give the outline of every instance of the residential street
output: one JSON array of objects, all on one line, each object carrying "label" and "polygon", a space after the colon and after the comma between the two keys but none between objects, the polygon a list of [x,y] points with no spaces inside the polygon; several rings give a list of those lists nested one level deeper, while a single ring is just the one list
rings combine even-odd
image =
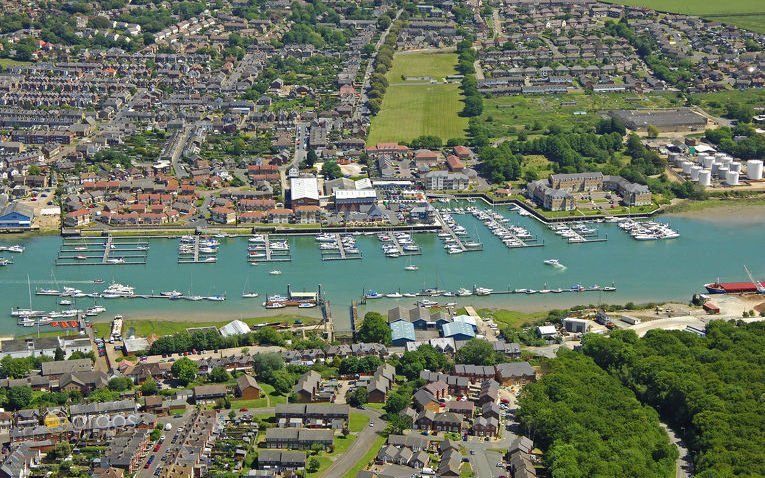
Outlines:
[{"label": "residential street", "polygon": [[322,475],[323,478],[343,478],[364,456],[373,444],[378,434],[384,430],[386,423],[380,418],[381,412],[375,409],[365,409],[363,410],[353,409],[368,416],[374,425],[373,427],[366,426],[358,435],[353,445],[332,464]]}]

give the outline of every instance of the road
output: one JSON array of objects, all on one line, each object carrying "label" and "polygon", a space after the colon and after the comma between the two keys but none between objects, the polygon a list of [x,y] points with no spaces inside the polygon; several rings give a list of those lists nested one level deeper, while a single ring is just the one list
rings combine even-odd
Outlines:
[{"label": "road", "polygon": [[679,455],[676,464],[676,478],[689,478],[693,469],[692,458],[684,442],[669,426],[664,423],[661,423],[662,428],[664,428],[668,435],[672,444],[677,448]]},{"label": "road", "polygon": [[[178,446],[178,443],[173,441],[178,433],[178,428],[187,424],[193,412],[189,409],[183,416],[177,417],[170,416],[164,417],[159,421],[162,423],[172,423],[172,429],[164,432],[165,440],[157,452],[152,452],[154,444],[152,443],[150,448],[140,466],[139,470],[135,476],[138,478],[148,478],[152,477],[157,468],[165,466],[164,459],[167,452],[172,448]],[[151,455],[156,455],[149,468],[143,468]]]},{"label": "road", "polygon": [[507,430],[503,430],[503,438],[497,440],[485,441],[479,437],[470,437],[468,441],[462,443],[468,451],[468,458],[475,476],[483,478],[487,478],[491,477],[496,478],[503,475],[508,476],[507,469],[495,465],[503,459],[502,453],[493,450],[507,450],[513,439],[517,437]]},{"label": "road", "polygon": [[322,475],[323,478],[342,478],[355,466],[359,463],[370,448],[379,434],[384,430],[386,423],[380,418],[381,412],[374,409],[366,409],[362,410],[354,410],[368,416],[374,425],[373,427],[366,426],[357,436],[355,441],[348,450],[339,457]]}]

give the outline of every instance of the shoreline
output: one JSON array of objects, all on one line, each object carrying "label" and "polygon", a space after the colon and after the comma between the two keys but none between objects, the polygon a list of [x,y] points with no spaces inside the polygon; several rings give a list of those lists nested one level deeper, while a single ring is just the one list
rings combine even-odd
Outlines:
[{"label": "shoreline", "polygon": [[713,200],[700,203],[689,203],[681,205],[677,211],[668,211],[662,215],[668,217],[675,217],[693,219],[727,225],[761,225],[765,220],[765,200],[749,200],[738,199],[734,200]]}]

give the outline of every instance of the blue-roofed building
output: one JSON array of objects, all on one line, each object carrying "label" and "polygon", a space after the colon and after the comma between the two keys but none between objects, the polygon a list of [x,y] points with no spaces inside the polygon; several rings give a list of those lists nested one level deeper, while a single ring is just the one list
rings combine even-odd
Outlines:
[{"label": "blue-roofed building", "polygon": [[449,323],[445,323],[442,327],[442,333],[443,337],[449,337],[456,341],[465,340],[469,340],[476,337],[476,333],[470,324],[465,322],[451,322]]},{"label": "blue-roofed building", "polygon": [[392,335],[392,346],[405,346],[409,342],[414,342],[416,338],[414,325],[411,322],[400,320],[390,324]]},{"label": "blue-roofed building", "polygon": [[14,203],[5,207],[0,213],[0,229],[30,229],[32,226],[32,222],[34,214],[32,209],[19,203]]}]

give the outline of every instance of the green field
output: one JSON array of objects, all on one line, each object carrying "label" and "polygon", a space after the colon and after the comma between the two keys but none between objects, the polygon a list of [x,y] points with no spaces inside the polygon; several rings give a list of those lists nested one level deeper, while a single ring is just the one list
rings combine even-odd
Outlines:
[{"label": "green field", "polygon": [[[532,129],[535,124],[544,128],[554,123],[566,128],[576,125],[595,125],[599,119],[601,114],[614,109],[652,108],[682,106],[681,102],[674,93],[661,93],[646,95],[630,93],[622,94],[615,93],[595,95],[577,94],[534,96],[498,96],[484,99],[484,108],[481,118],[488,129],[490,138],[500,138],[513,134],[514,130]],[[581,111],[585,114],[574,114]]]},{"label": "green field", "polygon": [[732,0],[724,2],[719,2],[708,0],[604,0],[610,3],[646,7],[659,11],[699,16],[711,20],[733,24],[756,31],[765,33],[765,4],[760,0]]},{"label": "green field", "polygon": [[758,114],[757,108],[762,108],[765,103],[765,90],[761,89],[748,89],[744,90],[728,90],[715,92],[696,94],[692,95],[693,99],[698,101],[700,106],[706,111],[712,114],[720,116],[725,114],[726,104],[733,103],[747,104],[753,107]]},{"label": "green field", "polygon": [[[232,321],[230,320],[216,321],[206,321],[202,322],[173,320],[131,320],[129,319],[124,321],[124,326],[123,330],[126,332],[133,327],[135,336],[146,337],[150,335],[164,336],[184,331],[189,328],[214,327],[219,328]],[[316,318],[302,317],[295,315],[275,315],[266,317],[243,319],[241,320],[251,326],[256,324],[277,322],[286,323],[292,323],[298,319],[302,320],[303,324],[309,324],[315,322]],[[94,333],[98,337],[108,337],[111,330],[111,322],[98,322],[93,324]]]},{"label": "green field", "polygon": [[407,142],[421,135],[437,135],[445,141],[451,138],[461,138],[465,136],[464,130],[467,126],[467,118],[462,118],[458,114],[463,108],[458,84],[432,84],[425,82],[404,82],[401,76],[431,76],[435,81],[457,72],[453,69],[458,57],[454,54],[430,53],[397,54],[394,59],[393,67],[386,76],[389,86],[384,97],[381,110],[372,122],[367,144],[375,144],[381,142]]}]

